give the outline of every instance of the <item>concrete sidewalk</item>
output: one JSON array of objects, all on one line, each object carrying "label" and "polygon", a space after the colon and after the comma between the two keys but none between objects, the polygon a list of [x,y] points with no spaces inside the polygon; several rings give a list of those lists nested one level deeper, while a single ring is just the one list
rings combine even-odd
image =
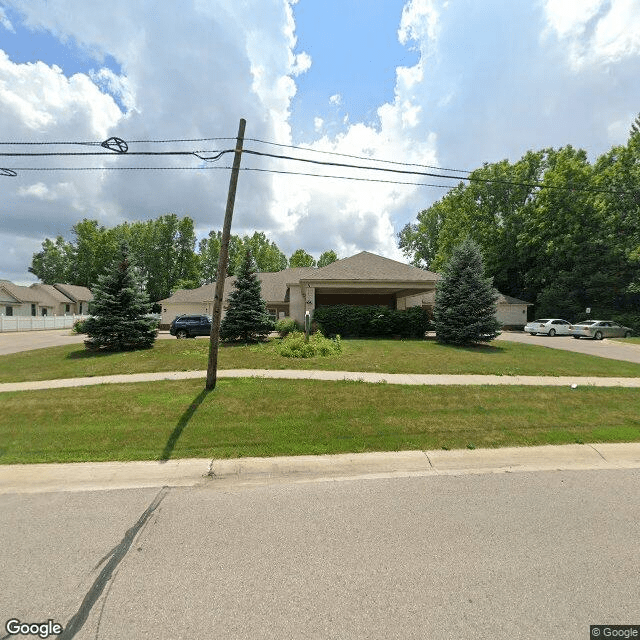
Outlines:
[{"label": "concrete sidewalk", "polygon": [[[547,376],[500,376],[496,375],[400,374],[312,370],[261,370],[238,369],[234,370],[218,370],[217,378],[253,377],[275,379],[302,379],[332,381],[359,381],[369,383],[382,383],[408,385],[513,385],[570,387],[574,385],[579,386],[640,388],[640,378],[615,377]],[[61,388],[107,384],[115,384],[164,380],[204,379],[207,371],[181,371],[114,375],[8,383],[0,383],[0,392],[9,392]]]},{"label": "concrete sidewalk", "polygon": [[606,444],[523,447],[514,447],[494,449],[385,452],[312,456],[228,459],[192,459],[160,461],[77,463],[64,464],[0,465],[0,494],[17,493],[41,493],[61,491],[84,491],[173,486],[203,486],[228,490],[238,488],[272,484],[449,475],[567,470],[593,470],[640,469],[640,443],[610,443]]}]

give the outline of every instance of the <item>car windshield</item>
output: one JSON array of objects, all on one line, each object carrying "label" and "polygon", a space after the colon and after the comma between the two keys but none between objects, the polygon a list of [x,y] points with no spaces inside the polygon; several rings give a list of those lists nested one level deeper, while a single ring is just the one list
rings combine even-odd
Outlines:
[{"label": "car windshield", "polygon": [[534,320],[535,323],[545,323],[549,322],[549,319],[537,319],[539,320]]},{"label": "car windshield", "polygon": [[584,325],[590,325],[595,324],[596,321],[590,320],[586,320],[577,323],[575,324]]}]

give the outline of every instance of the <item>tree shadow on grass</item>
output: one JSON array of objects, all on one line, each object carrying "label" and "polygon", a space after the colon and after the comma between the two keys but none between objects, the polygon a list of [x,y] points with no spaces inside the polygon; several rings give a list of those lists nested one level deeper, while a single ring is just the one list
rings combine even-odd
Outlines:
[{"label": "tree shadow on grass", "polygon": [[475,343],[464,345],[447,344],[443,343],[436,343],[443,348],[458,351],[465,351],[471,353],[498,354],[504,352],[505,348],[501,346],[496,346],[491,344],[481,343]]},{"label": "tree shadow on grass", "polygon": [[197,410],[209,393],[213,391],[205,388],[195,397],[193,401],[184,412],[178,421],[166,444],[160,457],[160,462],[162,463],[167,462],[170,458],[177,442],[179,439],[183,431]]}]

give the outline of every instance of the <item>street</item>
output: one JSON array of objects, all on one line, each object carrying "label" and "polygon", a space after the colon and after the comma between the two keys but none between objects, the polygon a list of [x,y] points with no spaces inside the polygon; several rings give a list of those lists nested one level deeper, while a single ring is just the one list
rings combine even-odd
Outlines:
[{"label": "street", "polygon": [[3,621],[42,622],[50,619],[66,628],[59,638],[124,639],[273,638],[488,639],[589,638],[589,624],[639,623],[640,566],[640,470],[562,471],[323,481],[242,487],[211,481],[199,487],[0,495],[0,520],[4,538],[0,559],[3,582],[0,603]]}]

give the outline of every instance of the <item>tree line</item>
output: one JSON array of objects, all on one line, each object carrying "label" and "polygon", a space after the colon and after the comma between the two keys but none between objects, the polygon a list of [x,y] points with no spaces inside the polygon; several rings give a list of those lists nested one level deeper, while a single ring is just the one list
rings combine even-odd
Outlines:
[{"label": "tree line", "polygon": [[[174,214],[167,214],[151,220],[122,224],[109,228],[103,226],[96,220],[84,219],[72,227],[73,239],[67,240],[59,234],[54,240],[47,238],[42,244],[42,250],[34,254],[29,270],[45,284],[62,283],[84,286],[92,288],[117,256],[123,241],[128,244],[132,261],[137,271],[137,277],[143,282],[150,300],[157,301],[168,297],[179,288],[194,288],[216,280],[222,232],[213,230],[197,243],[193,220],[188,216],[180,218]],[[317,261],[303,249],[296,250],[289,258],[263,232],[256,232],[251,236],[230,235],[228,276],[238,272],[249,248],[260,272],[274,272],[290,267],[323,267],[338,259],[334,250],[325,251]]]},{"label": "tree line", "polygon": [[486,274],[493,278],[495,287],[502,293],[534,303],[536,317],[564,317],[574,321],[585,316],[586,309],[591,307],[591,316],[629,318],[640,324],[640,122],[639,118],[633,123],[627,144],[613,147],[590,164],[585,151],[571,146],[528,152],[515,163],[504,161],[484,165],[470,174],[470,184],[461,183],[430,207],[420,212],[415,223],[406,225],[398,235],[400,248],[414,265],[438,271],[447,263],[455,246],[466,237],[476,240],[482,251]]}]

